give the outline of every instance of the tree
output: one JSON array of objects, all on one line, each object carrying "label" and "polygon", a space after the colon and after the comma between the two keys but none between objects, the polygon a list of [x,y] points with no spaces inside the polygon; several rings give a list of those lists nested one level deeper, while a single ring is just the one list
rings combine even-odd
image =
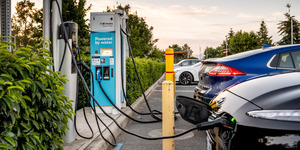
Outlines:
[{"label": "tree", "polygon": [[181,47],[177,44],[173,44],[170,46],[168,47],[171,48],[175,51],[173,52],[178,51],[183,51],[182,47]]},{"label": "tree", "polygon": [[222,47],[220,46],[215,49],[211,47],[206,47],[205,52],[204,50],[204,55],[205,55],[204,59],[212,58],[216,58],[221,57],[222,49]]},{"label": "tree", "polygon": [[[151,54],[154,51],[156,51],[154,46],[158,39],[153,39],[153,26],[149,26],[146,22],[145,18],[141,17],[138,16],[137,11],[132,14],[130,14],[130,10],[131,8],[129,4],[128,4],[124,6],[120,5],[117,6],[117,9],[124,9],[128,16],[128,22],[130,30],[131,35],[129,39],[133,53],[134,57],[148,57],[155,56]],[[107,12],[113,12],[114,10],[107,6]]]},{"label": "tree", "polygon": [[148,56],[148,57],[152,58],[156,58],[162,60],[164,57],[164,55],[162,51],[160,50],[155,46],[154,47],[150,52]]},{"label": "tree", "polygon": [[232,28],[230,28],[230,30],[228,34],[228,37],[229,39],[234,36],[235,33],[234,32]]},{"label": "tree", "polygon": [[242,52],[259,48],[260,47],[258,37],[252,30],[249,34],[248,32],[244,32],[241,30],[237,32],[236,32],[234,36],[230,39],[228,47],[229,47],[229,54],[233,54]]},{"label": "tree", "polygon": [[[226,49],[227,48],[228,50],[228,46],[230,42],[230,40],[235,34],[235,33],[231,27],[230,30],[228,34],[229,35],[224,36],[226,37],[224,41],[223,39],[223,43],[221,45],[222,49]],[[221,54],[222,56],[222,53]]]},{"label": "tree", "polygon": [[298,44],[300,43],[299,26],[300,25],[298,21],[292,16],[289,14],[291,5],[289,4],[286,5],[286,6],[289,10],[289,12],[284,14],[287,20],[283,21],[280,21],[278,29],[279,29],[278,34],[279,32],[281,36],[283,36],[281,40],[277,43],[281,45],[291,44],[291,19],[293,23],[293,42],[294,44]]},{"label": "tree", "polygon": [[38,41],[41,39],[42,35],[42,18],[41,20],[42,9],[38,9],[34,7],[35,3],[34,2],[30,2],[30,0],[24,0],[16,3],[16,14],[13,15],[12,20],[12,36],[14,36],[15,37],[11,40],[16,44],[17,47],[25,47],[28,45],[33,45]]},{"label": "tree", "polygon": [[268,31],[265,23],[263,19],[260,25],[260,29],[257,33],[259,42],[260,43],[259,45],[263,44],[272,45],[272,39],[271,41],[272,36],[268,36]]},{"label": "tree", "polygon": [[187,52],[187,54],[185,55],[187,59],[191,58],[189,57],[192,56],[193,51],[192,51],[188,45],[189,44],[184,44],[182,47],[183,50]]},{"label": "tree", "polygon": [[92,4],[87,7],[85,7],[86,3],[86,0],[63,0],[62,3],[62,13],[63,19],[65,22],[68,21],[76,22],[78,25],[78,44],[80,48],[80,49],[84,51],[84,53],[89,53],[90,38],[89,29],[89,24],[86,22],[90,19],[85,19],[85,17],[87,13],[91,8]]}]

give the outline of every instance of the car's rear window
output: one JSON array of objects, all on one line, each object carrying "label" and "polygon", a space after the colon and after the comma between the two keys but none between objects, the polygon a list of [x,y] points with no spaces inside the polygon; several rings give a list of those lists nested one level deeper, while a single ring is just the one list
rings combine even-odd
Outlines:
[{"label": "car's rear window", "polygon": [[218,64],[214,63],[206,63],[204,64],[203,64],[202,68],[201,66],[200,75],[202,73],[206,73]]}]

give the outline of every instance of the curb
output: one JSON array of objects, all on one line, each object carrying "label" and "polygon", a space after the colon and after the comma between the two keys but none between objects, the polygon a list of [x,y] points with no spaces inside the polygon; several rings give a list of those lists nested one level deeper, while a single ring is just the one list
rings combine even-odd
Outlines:
[{"label": "curb", "polygon": [[[97,133],[96,131],[94,138],[91,139],[86,142],[85,143],[85,144],[80,147],[79,150],[85,150],[83,149],[94,150],[102,150],[111,148],[111,147],[100,135],[99,130]],[[161,80],[163,80],[165,76],[165,72],[156,82],[145,91],[145,95],[147,99],[150,96]],[[120,113],[116,118],[114,118],[123,128],[126,127],[126,126],[130,120],[130,119]],[[108,127],[109,127],[116,138],[119,136],[122,131],[123,130],[119,129],[113,121],[110,121],[108,125]],[[141,96],[130,106],[134,109],[138,109],[140,106],[144,101],[143,95]],[[104,137],[106,137],[109,141],[113,141],[113,137],[110,135],[109,131],[105,128],[102,132]],[[130,116],[133,117],[135,113],[128,107],[127,107],[123,109],[124,112]]]}]

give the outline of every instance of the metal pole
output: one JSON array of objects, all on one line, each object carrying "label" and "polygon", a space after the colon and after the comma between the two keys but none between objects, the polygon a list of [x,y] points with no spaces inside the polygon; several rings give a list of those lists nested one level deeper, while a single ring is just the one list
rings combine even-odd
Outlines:
[{"label": "metal pole", "polygon": [[227,50],[228,47],[228,42],[227,37],[229,36],[226,36],[226,55],[227,57],[228,49]]},{"label": "metal pole", "polygon": [[[3,40],[10,42],[11,30],[11,0],[1,0],[1,20],[0,18],[1,22],[1,36],[5,36],[5,38],[0,39]],[[11,50],[11,48],[9,45],[8,49]]]},{"label": "metal pole", "polygon": [[291,43],[293,46],[293,17],[295,16],[291,16]]},{"label": "metal pole", "polygon": [[[53,56],[52,56],[54,60],[54,68],[56,72],[59,68],[60,63],[59,58],[59,44],[58,40],[59,36],[59,27],[61,24],[58,8],[56,1],[52,1],[52,22],[51,20],[52,26],[52,46]],[[62,1],[60,0],[58,0],[59,5],[62,6]],[[62,7],[59,8],[62,9]],[[61,12],[63,11],[61,10],[60,10]]]},{"label": "metal pole", "polygon": [[[50,6],[50,1],[48,0],[43,0],[43,34],[44,40],[50,40],[50,11],[51,13]],[[50,44],[49,46],[50,42],[47,47],[45,44],[44,47],[44,48],[50,51]]]}]

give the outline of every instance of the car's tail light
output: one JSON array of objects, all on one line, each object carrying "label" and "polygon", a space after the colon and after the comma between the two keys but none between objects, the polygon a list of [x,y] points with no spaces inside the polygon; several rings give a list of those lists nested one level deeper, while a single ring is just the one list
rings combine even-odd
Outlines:
[{"label": "car's tail light", "polygon": [[218,75],[222,76],[231,75],[246,75],[246,73],[235,68],[225,65],[221,64],[218,64],[207,73],[210,75]]},{"label": "car's tail light", "polygon": [[275,120],[289,121],[300,122],[300,110],[260,110],[258,111],[253,111],[247,112],[247,116],[248,115],[255,118],[259,118]]}]

